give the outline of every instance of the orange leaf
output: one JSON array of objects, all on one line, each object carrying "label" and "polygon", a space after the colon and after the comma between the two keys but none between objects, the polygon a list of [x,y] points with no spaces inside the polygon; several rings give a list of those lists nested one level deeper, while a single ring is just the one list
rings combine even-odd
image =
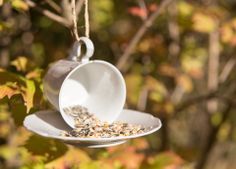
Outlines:
[{"label": "orange leaf", "polygon": [[107,151],[115,153],[114,154],[109,156],[111,157],[108,159],[104,159],[104,162],[106,163],[113,164],[117,164],[117,163],[122,167],[120,168],[134,169],[139,168],[139,167],[144,159],[144,154],[137,152],[137,151],[136,147],[132,146],[131,146],[123,145],[125,146],[120,146],[116,148],[108,148],[113,151]]},{"label": "orange leaf", "polygon": [[4,98],[6,96],[10,99],[13,95],[17,94],[21,93],[20,92],[17,87],[12,85],[13,86],[9,85],[5,84],[7,85],[0,85],[0,99]]}]

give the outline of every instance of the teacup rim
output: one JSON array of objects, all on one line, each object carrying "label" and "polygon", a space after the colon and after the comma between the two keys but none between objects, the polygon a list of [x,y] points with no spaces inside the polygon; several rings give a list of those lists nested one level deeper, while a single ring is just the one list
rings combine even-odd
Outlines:
[{"label": "teacup rim", "polygon": [[[81,68],[89,64],[96,63],[102,64],[111,67],[113,71],[115,71],[121,81],[124,91],[123,89],[124,94],[123,94],[124,96],[122,100],[122,105],[124,105],[120,107],[120,112],[115,115],[114,120],[118,118],[123,109],[125,105],[127,92],[126,85],[124,78],[120,71],[119,71],[117,67],[116,67],[112,64],[106,61],[102,60],[90,60],[87,62],[82,62],[80,63],[69,72],[64,79],[61,85],[61,89],[60,89],[58,97],[59,101],[58,108],[59,106],[59,111],[61,115],[64,120],[70,127],[74,128],[74,127],[69,121],[65,114],[61,105],[61,92],[65,82],[74,72],[80,68]],[[73,60],[72,62],[74,62]]]}]

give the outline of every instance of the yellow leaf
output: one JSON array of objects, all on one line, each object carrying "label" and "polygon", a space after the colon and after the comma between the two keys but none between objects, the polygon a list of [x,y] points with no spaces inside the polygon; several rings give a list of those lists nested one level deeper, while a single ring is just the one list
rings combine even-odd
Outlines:
[{"label": "yellow leaf", "polygon": [[192,20],[193,22],[193,29],[196,31],[204,33],[208,33],[213,31],[216,27],[216,24],[214,18],[208,15],[201,13],[195,13],[193,16]]},{"label": "yellow leaf", "polygon": [[125,79],[127,88],[127,101],[131,104],[136,105],[138,101],[139,97],[139,95],[141,88],[143,80],[141,75],[137,74],[128,74],[130,75],[126,75]]},{"label": "yellow leaf", "polygon": [[223,42],[225,43],[229,43],[234,36],[234,33],[230,25],[226,24],[228,25],[223,26],[221,29],[221,37]]},{"label": "yellow leaf", "polygon": [[172,115],[174,112],[174,105],[170,102],[166,102],[164,105],[164,109],[166,113]]},{"label": "yellow leaf", "polygon": [[182,53],[181,60],[181,65],[185,73],[186,73],[192,77],[198,79],[203,77],[204,71],[204,67],[208,57],[207,52],[205,48],[192,48],[194,49],[189,49]]},{"label": "yellow leaf", "polygon": [[24,91],[23,96],[25,103],[26,108],[27,106],[27,113],[29,113],[30,109],[33,107],[34,103],[34,95],[36,90],[35,86],[34,81],[30,80],[26,80],[26,88],[24,88]]},{"label": "yellow leaf", "polygon": [[159,81],[156,79],[150,76],[148,76],[148,78],[147,76],[145,80],[146,84],[146,85],[150,91],[154,91],[158,92],[164,96],[167,95],[167,90],[164,84]]},{"label": "yellow leaf", "polygon": [[138,46],[138,49],[142,52],[146,52],[150,51],[150,49],[152,44],[152,40],[149,38],[142,40]]},{"label": "yellow leaf", "polygon": [[25,2],[22,0],[12,0],[12,2],[11,2],[13,7],[18,10],[24,10],[25,11],[29,9],[29,7],[26,2]]},{"label": "yellow leaf", "polygon": [[11,128],[9,124],[7,123],[1,123],[0,128],[0,137],[4,137],[3,138],[8,136],[10,134],[11,130]]},{"label": "yellow leaf", "polygon": [[25,72],[27,69],[27,67],[29,63],[28,59],[25,57],[21,56],[11,62],[11,65],[15,66],[18,72],[19,71]]},{"label": "yellow leaf", "polygon": [[180,15],[187,16],[191,15],[193,11],[193,9],[192,5],[189,5],[191,4],[184,1],[179,1],[178,6],[178,8]]},{"label": "yellow leaf", "polygon": [[192,81],[187,75],[181,75],[179,76],[178,76],[176,80],[177,80],[178,85],[182,87],[183,88],[185,92],[191,92],[193,90],[193,86]]}]

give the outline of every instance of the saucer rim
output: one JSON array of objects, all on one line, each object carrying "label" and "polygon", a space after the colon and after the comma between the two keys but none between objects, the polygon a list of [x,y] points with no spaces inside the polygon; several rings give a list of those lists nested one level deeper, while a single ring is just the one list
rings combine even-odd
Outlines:
[{"label": "saucer rim", "polygon": [[36,115],[36,114],[48,112],[50,111],[50,113],[55,113],[58,111],[50,110],[46,110],[38,111],[25,117],[23,124],[26,129],[32,132],[44,137],[51,138],[64,141],[72,141],[91,142],[101,142],[114,141],[118,141],[131,139],[145,136],[153,133],[159,130],[162,126],[162,124],[159,118],[153,116],[153,115],[146,113],[134,110],[128,109],[123,109],[123,111],[127,111],[127,112],[131,111],[138,114],[145,114],[145,116],[149,116],[149,118],[156,120],[158,124],[158,126],[146,132],[140,134],[128,136],[123,136],[107,138],[87,138],[73,137],[69,137],[61,136],[51,135],[47,133],[40,132],[39,130],[35,130],[35,128],[31,127],[30,123],[29,122],[31,121],[29,121],[31,117]]}]

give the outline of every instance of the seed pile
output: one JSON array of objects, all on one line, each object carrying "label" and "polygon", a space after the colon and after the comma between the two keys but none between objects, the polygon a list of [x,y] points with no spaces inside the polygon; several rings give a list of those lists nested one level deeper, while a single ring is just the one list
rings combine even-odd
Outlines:
[{"label": "seed pile", "polygon": [[69,131],[64,131],[60,134],[63,136],[71,137],[92,138],[107,138],[123,136],[127,136],[139,134],[143,133],[147,130],[146,129],[140,125],[131,124],[119,122],[115,122],[110,124],[109,123],[100,121],[99,119],[89,112],[87,108],[80,106],[75,106],[71,107],[68,107],[63,109],[65,113],[73,117],[75,121],[75,127],[73,130]]}]

